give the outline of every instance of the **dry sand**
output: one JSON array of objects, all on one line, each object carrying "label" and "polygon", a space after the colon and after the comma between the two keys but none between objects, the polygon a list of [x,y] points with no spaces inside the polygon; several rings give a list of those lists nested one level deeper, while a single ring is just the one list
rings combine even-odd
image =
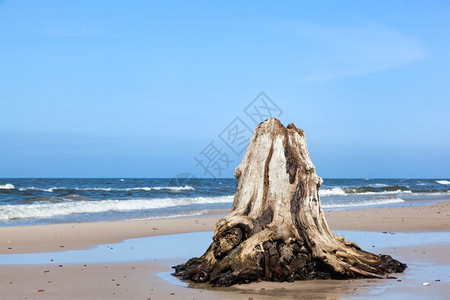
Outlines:
[{"label": "dry sand", "polygon": [[[204,286],[189,288],[171,284],[157,275],[158,272],[170,272],[170,265],[183,261],[156,261],[148,262],[78,265],[16,265],[12,266],[0,265],[1,279],[0,283],[1,299],[167,299],[274,299],[278,297],[291,298],[305,297],[315,299],[331,299],[353,297],[409,298],[414,296],[444,298],[450,293],[449,282],[423,274],[431,282],[431,286],[422,286],[420,274],[407,276],[403,274],[398,277],[403,281],[389,280],[312,281],[289,283],[278,283],[262,282],[222,289],[211,289]],[[100,244],[108,244],[131,238],[201,231],[212,231],[219,215],[175,219],[66,224],[42,226],[10,227],[0,228],[0,253],[5,254],[33,252],[51,252],[85,248]],[[388,231],[405,232],[450,231],[450,201],[424,206],[338,211],[327,212],[327,219],[332,230]],[[450,263],[447,252],[450,247],[450,241],[445,244],[434,244],[409,247],[378,249],[366,249],[371,251],[388,253],[408,263],[413,271],[428,265],[445,266],[449,269]]]}]

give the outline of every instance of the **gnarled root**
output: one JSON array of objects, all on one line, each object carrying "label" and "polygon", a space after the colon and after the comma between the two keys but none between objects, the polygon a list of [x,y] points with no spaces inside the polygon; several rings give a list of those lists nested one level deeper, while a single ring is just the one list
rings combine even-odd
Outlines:
[{"label": "gnarled root", "polygon": [[311,279],[338,279],[367,277],[372,278],[388,278],[388,273],[402,272],[407,266],[387,255],[377,255],[356,249],[352,243],[342,243],[342,247],[331,256],[320,256],[314,255],[315,251],[307,246],[303,241],[293,240],[287,243],[280,239],[273,240],[275,234],[267,228],[245,240],[248,233],[238,226],[226,229],[220,236],[216,235],[214,241],[204,255],[199,258],[194,258],[185,263],[174,267],[175,271],[174,275],[196,282],[209,282],[214,286],[228,286],[238,283],[246,283],[263,279],[269,281],[289,281]]}]

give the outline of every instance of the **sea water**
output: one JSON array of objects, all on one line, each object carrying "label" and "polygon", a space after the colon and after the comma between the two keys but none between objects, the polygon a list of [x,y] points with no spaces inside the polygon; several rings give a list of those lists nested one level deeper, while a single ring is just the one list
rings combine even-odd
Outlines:
[{"label": "sea water", "polygon": [[[0,265],[56,264],[71,264],[116,263],[161,260],[188,259],[192,257],[198,257],[202,255],[211,243],[213,232],[194,232],[188,233],[129,239],[119,243],[96,246],[88,249],[38,253],[10,254],[4,254],[0,255]],[[346,240],[350,240],[355,242],[363,249],[369,250],[372,249],[372,245],[376,245],[377,249],[391,247],[401,247],[419,245],[447,243],[450,239],[450,232],[403,233],[387,234],[379,232],[339,231],[334,231],[337,235],[344,236]]]},{"label": "sea water", "polygon": [[[23,179],[1,178],[0,183],[0,226],[10,226],[75,222],[118,220],[150,219],[185,216],[200,215],[211,211],[231,208],[234,196],[236,182],[235,178],[225,179],[179,178],[173,179],[143,178],[136,179],[128,178],[74,179],[61,178],[49,179],[38,178]],[[440,178],[436,179],[325,179],[319,192],[322,205],[325,210],[391,206],[403,206],[428,204],[450,197],[450,180]]]}]

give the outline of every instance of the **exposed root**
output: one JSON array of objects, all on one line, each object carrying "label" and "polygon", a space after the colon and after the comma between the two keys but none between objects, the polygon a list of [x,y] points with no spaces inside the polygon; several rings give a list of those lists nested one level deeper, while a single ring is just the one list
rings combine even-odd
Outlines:
[{"label": "exposed root", "polygon": [[[281,240],[271,241],[272,234],[268,231],[257,234],[246,240],[236,244],[228,242],[239,240],[242,235],[239,229],[228,229],[221,237],[217,237],[203,257],[189,260],[186,264],[175,266],[175,275],[196,282],[209,282],[214,286],[228,286],[238,283],[246,283],[263,279],[269,281],[287,281],[311,279],[335,279],[358,278],[364,277],[385,279],[390,277],[386,274],[394,272],[402,272],[407,266],[387,256],[379,256],[369,253],[369,258],[361,254],[366,252],[361,252],[359,258],[351,255],[345,250],[345,246],[352,251],[356,251],[354,247],[350,247],[343,243],[341,249],[327,259],[312,255],[313,251],[297,241],[286,243]],[[223,244],[227,245],[234,244],[234,249],[224,248]]]}]

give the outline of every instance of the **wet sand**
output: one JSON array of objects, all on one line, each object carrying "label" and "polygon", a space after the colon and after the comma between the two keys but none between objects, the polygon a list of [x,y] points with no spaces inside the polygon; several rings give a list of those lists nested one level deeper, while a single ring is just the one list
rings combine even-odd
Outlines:
[{"label": "wet sand", "polygon": [[[213,298],[228,299],[265,299],[306,297],[315,299],[332,298],[370,297],[399,298],[423,297],[428,298],[445,298],[450,292],[450,263],[447,252],[450,247],[450,242],[422,244],[419,232],[412,246],[391,247],[381,248],[377,245],[367,250],[377,253],[387,253],[407,263],[409,267],[404,274],[398,275],[398,280],[356,280],[336,281],[332,280],[285,283],[262,282],[228,288],[214,289],[199,286],[188,288],[168,282],[158,275],[161,271],[167,277],[171,265],[184,262],[184,258],[170,261],[164,260],[103,264],[3,265],[0,255],[0,290],[4,299],[112,299],[161,299],[169,297],[175,299],[209,299]],[[0,228],[0,253],[4,254],[38,252],[49,252],[88,248],[96,245],[116,243],[124,239],[200,231],[212,231],[219,215],[204,216],[179,219],[48,225],[49,226],[6,227]],[[440,202],[434,205],[407,207],[338,211],[327,212],[327,219],[332,230],[349,230],[387,232],[411,232],[450,231],[450,202]],[[422,282],[428,282],[431,286],[423,286]]]},{"label": "wet sand", "polygon": [[[445,299],[450,292],[450,281],[439,274],[433,275],[426,271],[422,277],[410,268],[420,268],[420,264],[432,262],[411,249],[404,249],[396,252],[395,256],[409,263],[409,267],[404,274],[398,275],[398,279],[378,280],[370,279],[348,280],[325,280],[299,281],[292,283],[259,282],[246,285],[237,285],[230,288],[211,288],[206,285],[195,285],[191,287],[185,287],[170,283],[157,275],[161,272],[170,272],[168,267],[180,261],[173,261],[147,262],[116,264],[98,264],[88,265],[74,264],[58,266],[59,265],[1,266],[2,279],[0,286],[4,299],[151,299],[276,299],[280,298],[287,299],[305,298],[310,299],[370,298],[385,299],[403,299],[419,297],[425,299]],[[427,252],[431,258],[437,253],[443,257],[442,247],[449,249],[450,244],[427,246]],[[429,282],[431,286],[423,286],[423,282]],[[446,264],[447,272],[450,265]]]},{"label": "wet sand", "polygon": [[[7,227],[0,227],[0,254],[36,252],[51,252],[86,248],[101,244],[116,243],[125,239],[190,232],[213,231],[217,220],[222,216],[228,213],[228,211],[215,211],[214,214],[195,217],[168,219],[84,223],[75,223],[35,226]],[[443,201],[431,205],[404,207],[357,209],[325,212],[331,230],[385,231],[390,232],[400,231],[407,232],[450,231],[450,201]]]}]

